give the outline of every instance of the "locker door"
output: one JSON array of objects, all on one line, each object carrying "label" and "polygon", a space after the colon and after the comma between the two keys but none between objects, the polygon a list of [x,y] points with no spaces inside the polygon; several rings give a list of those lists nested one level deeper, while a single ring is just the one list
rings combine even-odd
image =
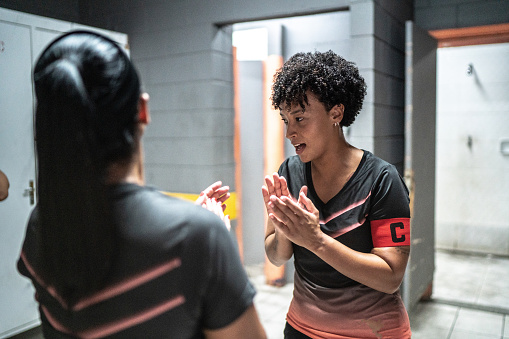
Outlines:
[{"label": "locker door", "polygon": [[20,251],[20,247],[24,236],[27,219],[34,204],[32,197],[34,193],[30,188],[30,182],[34,187],[35,179],[35,166],[33,136],[33,116],[31,75],[32,61],[30,27],[13,23],[0,22],[0,97],[0,168],[8,177],[10,182],[9,197],[0,203],[0,337],[18,332],[37,325],[39,317],[36,304],[34,300],[34,292],[30,281],[19,275],[16,269],[16,264]]},{"label": "locker door", "polygon": [[34,297],[34,291],[30,281],[17,273],[16,263],[19,256],[28,217],[36,201],[36,165],[33,128],[33,119],[34,99],[31,74],[33,65],[49,42],[64,32],[74,29],[85,29],[97,31],[108,36],[127,49],[127,34],[109,31],[0,8],[0,168],[8,176],[10,183],[9,197],[0,203],[0,338],[8,337],[33,327],[39,324],[39,316]]}]

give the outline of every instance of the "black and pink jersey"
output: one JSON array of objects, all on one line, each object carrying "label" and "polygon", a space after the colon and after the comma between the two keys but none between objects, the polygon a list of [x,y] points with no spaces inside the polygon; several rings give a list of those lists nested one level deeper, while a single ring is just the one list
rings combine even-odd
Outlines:
[{"label": "black and pink jersey", "polygon": [[[319,211],[320,222],[322,231],[347,246],[359,252],[369,253],[375,247],[386,247],[410,245],[410,223],[409,192],[401,177],[394,166],[364,150],[363,157],[356,171],[336,196],[326,202],[321,201],[314,189],[311,177],[311,163],[302,163],[297,155],[286,159],[280,167],[278,174],[286,178],[291,196],[297,197],[302,186],[308,185],[308,197]],[[408,317],[399,293],[389,295],[369,288],[343,275],[308,250],[293,243],[295,270],[295,283],[294,296],[287,318],[288,322],[295,328],[313,338],[374,338],[383,333],[383,337],[400,338],[408,338],[410,334]],[[373,331],[373,326],[377,327],[378,331]]]},{"label": "black and pink jersey", "polygon": [[31,215],[18,265],[19,272],[33,281],[39,306],[43,332],[46,338],[204,338],[203,329],[216,329],[225,327],[238,319],[253,302],[255,291],[247,276],[231,237],[222,221],[211,212],[190,202],[167,196],[154,189],[130,184],[120,184],[111,188],[114,213],[118,227],[116,237],[117,256],[104,288],[81,299],[78,303],[71,305],[41,278],[37,254],[40,246],[37,234],[39,224],[37,206]]}]

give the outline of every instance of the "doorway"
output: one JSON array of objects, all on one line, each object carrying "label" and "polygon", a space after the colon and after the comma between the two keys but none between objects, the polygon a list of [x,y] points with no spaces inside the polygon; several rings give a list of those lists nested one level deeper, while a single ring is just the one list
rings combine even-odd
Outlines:
[{"label": "doorway", "polygon": [[496,25],[429,32],[440,41],[437,56],[437,91],[436,228],[437,267],[433,295],[437,301],[507,314],[509,296],[505,291],[509,290],[507,263],[509,259],[509,180],[508,174],[509,162],[509,99],[506,94],[509,89],[509,24]]},{"label": "doorway", "polygon": [[465,252],[471,252],[509,256],[509,178],[506,173],[509,168],[509,99],[506,95],[509,91],[509,43],[501,43],[440,48],[438,52],[437,115],[437,248]]},{"label": "doorway", "polygon": [[[242,226],[243,259],[246,265],[263,264],[265,260],[264,245],[263,247],[265,209],[260,189],[266,172],[263,143],[264,137],[263,123],[264,99],[264,88],[270,87],[272,79],[270,74],[264,86],[264,61],[278,55],[283,61],[299,51],[326,51],[330,49],[348,59],[350,55],[350,13],[346,11],[335,12],[234,24],[233,29],[233,44],[236,50],[238,70],[238,84],[237,88],[239,125],[238,124],[239,138],[241,177],[240,182],[241,190],[240,197],[242,210],[239,222]],[[284,158],[294,154],[293,146],[285,139],[282,143]],[[293,265],[289,264],[285,276],[288,281],[293,278]],[[284,139],[283,127],[278,114],[274,112],[276,120],[280,125],[282,139]],[[279,163],[270,172],[277,171]]]}]

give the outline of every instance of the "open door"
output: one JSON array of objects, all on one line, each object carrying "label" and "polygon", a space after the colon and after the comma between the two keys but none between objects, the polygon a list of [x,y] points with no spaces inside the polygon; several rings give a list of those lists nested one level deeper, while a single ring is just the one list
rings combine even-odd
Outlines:
[{"label": "open door", "polygon": [[403,284],[403,299],[409,312],[423,295],[431,293],[435,262],[434,258],[435,246],[434,232],[435,224],[435,142],[436,120],[436,56],[437,42],[425,31],[414,25],[412,21],[406,21],[405,102],[405,180],[410,190],[411,224],[411,253]]}]

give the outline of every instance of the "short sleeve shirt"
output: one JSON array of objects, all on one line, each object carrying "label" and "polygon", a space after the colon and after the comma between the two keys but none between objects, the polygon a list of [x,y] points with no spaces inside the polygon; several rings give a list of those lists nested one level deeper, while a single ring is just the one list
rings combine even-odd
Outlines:
[{"label": "short sleeve shirt", "polygon": [[[368,253],[375,247],[409,245],[409,220],[410,216],[408,191],[401,177],[394,166],[373,155],[366,150],[356,171],[342,189],[331,199],[327,202],[322,202],[316,193],[311,178],[311,164],[301,162],[297,155],[286,159],[280,167],[278,174],[286,178],[291,196],[297,197],[302,186],[308,185],[308,197],[319,211],[320,223],[322,231],[347,246],[357,251]],[[325,287],[338,287],[356,284],[354,281],[338,272],[315,255],[306,249],[294,244],[295,267],[298,273],[304,278]]]},{"label": "short sleeve shirt", "polygon": [[41,320],[45,337],[64,338],[75,336],[93,338],[203,338],[202,330],[223,328],[237,319],[253,302],[255,291],[248,279],[235,246],[223,222],[212,213],[190,202],[167,196],[154,189],[130,184],[122,184],[111,187],[117,226],[117,245],[118,251],[111,274],[104,288],[80,300],[76,305],[68,306],[53,288],[45,283],[38,274],[37,253],[39,245],[37,238],[38,217],[36,208],[32,214],[27,229],[26,236],[18,266],[18,270],[33,281],[40,310]]},{"label": "short sleeve shirt", "polygon": [[[301,162],[297,155],[286,159],[280,167],[279,174],[287,180],[290,193],[293,197],[297,197],[302,186],[308,185],[308,197],[319,211],[320,225],[322,231],[343,244],[359,252],[369,253],[374,247],[385,247],[410,245],[409,227],[410,223],[409,196],[408,191],[401,177],[394,166],[376,157],[368,151],[364,151],[363,157],[357,169],[347,183],[333,198],[326,202],[321,201],[315,191],[311,177],[311,164]],[[367,287],[343,275],[308,250],[300,246],[293,244],[295,270],[293,298],[287,316],[287,321],[297,330],[313,338],[329,338],[333,339],[356,338],[410,338],[411,332],[407,314],[399,293],[386,294]]]}]

